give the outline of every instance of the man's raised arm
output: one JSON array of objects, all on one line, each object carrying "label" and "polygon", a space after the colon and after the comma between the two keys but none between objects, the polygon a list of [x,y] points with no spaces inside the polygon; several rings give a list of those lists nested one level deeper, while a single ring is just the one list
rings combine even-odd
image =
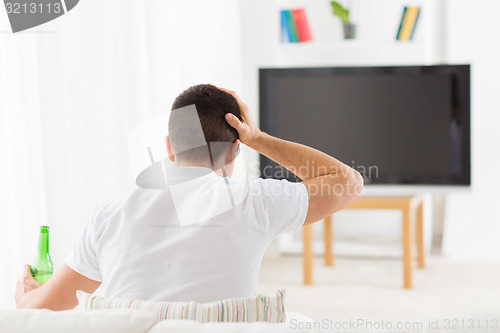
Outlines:
[{"label": "man's raised arm", "polygon": [[304,224],[309,224],[320,220],[348,206],[358,198],[363,188],[363,179],[357,171],[345,164],[330,156],[311,147],[277,138],[260,131],[252,117],[247,107],[234,92],[224,90],[234,96],[240,107],[242,122],[230,113],[226,114],[226,121],[238,131],[240,141],[284,167],[301,178],[309,193],[309,205],[307,214]]}]

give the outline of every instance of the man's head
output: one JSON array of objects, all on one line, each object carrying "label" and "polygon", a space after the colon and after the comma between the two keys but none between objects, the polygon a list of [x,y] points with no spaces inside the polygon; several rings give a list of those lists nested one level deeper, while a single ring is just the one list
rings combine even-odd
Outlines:
[{"label": "man's head", "polygon": [[[234,159],[237,147],[239,143],[237,131],[228,124],[224,118],[225,114],[230,113],[241,119],[239,107],[234,97],[210,84],[202,84],[188,88],[177,97],[172,106],[172,111],[170,115],[167,142],[167,147],[170,159],[178,164],[189,165],[209,166],[213,169],[220,169],[223,165],[231,164]],[[200,124],[201,126],[206,145],[202,147],[192,148],[199,145],[199,138],[202,133],[197,133]],[[193,118],[192,113],[186,111],[190,108],[184,108],[192,105],[196,107],[198,120]]]}]

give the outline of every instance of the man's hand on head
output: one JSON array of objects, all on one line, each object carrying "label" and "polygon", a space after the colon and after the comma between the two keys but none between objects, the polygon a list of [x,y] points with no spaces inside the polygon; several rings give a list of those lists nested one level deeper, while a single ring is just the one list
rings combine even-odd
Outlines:
[{"label": "man's hand on head", "polygon": [[256,144],[259,140],[262,134],[248,109],[248,107],[239,97],[234,91],[227,90],[222,88],[219,88],[222,90],[233,96],[236,100],[239,106],[242,120],[241,121],[236,117],[230,113],[227,113],[225,116],[226,121],[234,128],[237,130],[239,137],[240,141],[250,147]]}]

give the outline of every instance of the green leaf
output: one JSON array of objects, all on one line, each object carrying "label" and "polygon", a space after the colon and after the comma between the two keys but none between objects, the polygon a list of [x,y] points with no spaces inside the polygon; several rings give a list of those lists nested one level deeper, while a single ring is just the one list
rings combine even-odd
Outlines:
[{"label": "green leaf", "polygon": [[335,1],[331,1],[330,3],[332,7],[333,13],[333,14],[337,16],[341,19],[344,24],[348,24],[350,22],[349,19],[349,10],[348,10],[339,3]]}]

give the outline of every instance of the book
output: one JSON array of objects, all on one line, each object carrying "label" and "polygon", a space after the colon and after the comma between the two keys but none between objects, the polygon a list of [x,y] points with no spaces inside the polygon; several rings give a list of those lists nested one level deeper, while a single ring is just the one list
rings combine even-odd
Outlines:
[{"label": "book", "polygon": [[292,15],[292,14],[291,10],[285,10],[286,24],[287,29],[289,38],[289,42],[294,43],[299,42],[299,41],[296,29]]},{"label": "book", "polygon": [[286,14],[286,10],[281,10],[280,12],[281,26],[281,41],[282,43],[291,42],[293,38],[291,35],[291,31],[288,28],[287,18]]},{"label": "book", "polygon": [[404,21],[405,16],[407,9],[406,5],[403,9],[403,12],[399,27],[397,32],[396,39],[397,40],[401,39],[400,38],[401,29]]},{"label": "book", "polygon": [[306,11],[302,8],[298,8],[300,9],[294,9],[291,11],[293,19],[294,25],[295,26],[299,42],[304,42],[312,40],[312,38],[309,26],[305,12]]},{"label": "book", "polygon": [[417,15],[415,19],[415,23],[414,21],[412,32],[410,36],[410,40],[414,40],[413,39],[415,32],[418,21],[420,14],[420,7],[417,12]]},{"label": "book", "polygon": [[399,40],[411,40],[415,32],[416,26],[421,8],[414,6],[411,7],[404,7],[401,21],[396,39]]}]

